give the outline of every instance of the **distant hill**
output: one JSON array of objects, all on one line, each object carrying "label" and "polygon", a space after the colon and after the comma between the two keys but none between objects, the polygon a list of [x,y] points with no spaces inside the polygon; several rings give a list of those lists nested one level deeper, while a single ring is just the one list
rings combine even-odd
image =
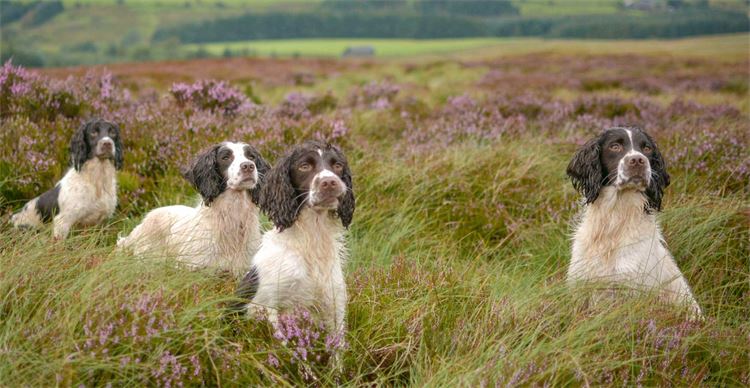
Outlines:
[{"label": "distant hill", "polygon": [[496,1],[398,0],[381,1],[365,0],[305,0],[292,1],[254,0],[250,1],[230,0],[113,0],[11,1],[1,0],[0,5],[0,23],[1,33],[0,59],[14,58],[17,63],[29,66],[54,66],[199,57],[213,54],[196,48],[195,44],[276,39],[343,38],[397,38],[428,39],[443,38],[529,36],[556,38],[643,39],[650,38],[672,38],[700,35],[750,31],[746,1],[742,0],[532,0]]}]

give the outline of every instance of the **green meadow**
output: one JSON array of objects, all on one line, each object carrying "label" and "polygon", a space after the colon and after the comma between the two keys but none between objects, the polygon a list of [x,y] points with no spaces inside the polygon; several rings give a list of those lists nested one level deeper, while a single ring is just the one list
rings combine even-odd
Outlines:
[{"label": "green meadow", "polygon": [[709,37],[669,40],[626,40],[615,42],[604,40],[569,40],[530,38],[477,38],[412,40],[414,39],[310,39],[262,40],[239,42],[220,42],[205,44],[186,44],[181,46],[188,51],[204,50],[213,56],[221,56],[228,51],[235,55],[276,56],[340,57],[347,48],[367,46],[374,48],[374,57],[402,57],[408,60],[421,56],[438,56],[455,57],[479,55],[510,55],[553,52],[591,54],[601,53],[624,54],[657,54],[664,53],[681,56],[714,56],[718,59],[729,56],[733,59],[744,56],[743,50],[749,47],[746,34],[732,34]]},{"label": "green meadow", "polygon": [[296,56],[339,57],[348,47],[368,46],[374,48],[375,56],[382,57],[399,57],[432,54],[440,54],[453,53],[485,47],[497,46],[503,40],[490,38],[468,38],[466,39],[440,39],[424,40],[402,39],[306,39],[249,41],[245,42],[220,42],[203,45],[191,44],[182,46],[188,50],[197,50],[202,48],[213,55],[220,56],[228,50],[237,54],[246,53],[263,56]]}]

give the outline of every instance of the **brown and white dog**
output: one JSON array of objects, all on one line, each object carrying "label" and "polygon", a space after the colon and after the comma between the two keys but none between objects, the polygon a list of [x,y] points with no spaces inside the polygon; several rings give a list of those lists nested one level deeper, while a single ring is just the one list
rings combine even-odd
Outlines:
[{"label": "brown and white dog", "polygon": [[260,249],[253,258],[249,271],[240,284],[237,296],[250,302],[240,307],[252,313],[263,311],[271,322],[275,323],[279,312],[290,311],[298,307],[308,309],[322,321],[333,334],[343,334],[345,327],[345,318],[347,295],[342,267],[347,255],[344,238],[346,229],[351,223],[355,207],[351,172],[344,154],[334,145],[311,141],[297,146],[273,167],[261,192],[261,208],[273,222],[276,227],[264,234]]},{"label": "brown and white dog", "polygon": [[616,127],[609,129],[592,139],[577,151],[567,168],[567,173],[576,189],[585,197],[586,206],[573,236],[572,255],[567,277],[569,282],[593,280],[612,282],[638,289],[657,290],[664,299],[675,303],[687,305],[694,316],[701,316],[701,310],[667,247],[654,214],[660,210],[663,192],[670,182],[663,158],[653,139],[639,127]]},{"label": "brown and white dog", "polygon": [[11,221],[14,226],[36,228],[40,227],[46,222],[52,221],[54,238],[65,239],[74,226],[91,226],[99,224],[113,215],[117,204],[117,183],[116,170],[121,169],[123,162],[123,150],[119,127],[112,123],[98,119],[93,119],[80,126],[71,139],[70,148],[71,167],[55,187],[28,202],[20,211],[12,216]]},{"label": "brown and white dog", "polygon": [[260,242],[259,210],[257,206],[260,188],[269,166],[254,147],[244,143],[223,142],[201,152],[182,174],[203,197],[197,208],[179,205],[157,208],[148,213],[140,224],[127,236],[118,240],[117,247],[129,249],[139,256],[164,256],[173,257],[192,268],[211,267],[227,270],[240,277],[250,265],[250,259],[257,249]]}]

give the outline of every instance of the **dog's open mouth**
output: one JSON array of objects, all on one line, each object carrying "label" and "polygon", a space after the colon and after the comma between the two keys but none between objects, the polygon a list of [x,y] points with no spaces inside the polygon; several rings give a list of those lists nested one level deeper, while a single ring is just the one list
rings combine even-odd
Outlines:
[{"label": "dog's open mouth", "polygon": [[256,179],[251,176],[245,177],[238,180],[231,180],[227,182],[227,186],[231,189],[236,190],[245,190],[253,188],[256,183]]},{"label": "dog's open mouth", "polygon": [[648,181],[644,176],[635,175],[637,176],[632,176],[628,178],[625,182],[620,185],[623,189],[624,188],[645,189],[648,185]]}]

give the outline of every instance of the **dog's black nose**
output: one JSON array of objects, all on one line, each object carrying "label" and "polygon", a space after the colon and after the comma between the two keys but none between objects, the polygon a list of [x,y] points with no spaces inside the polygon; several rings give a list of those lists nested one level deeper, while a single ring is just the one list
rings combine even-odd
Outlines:
[{"label": "dog's black nose", "polygon": [[338,184],[338,180],[334,177],[327,177],[320,180],[320,186],[321,190],[332,190],[337,188]]},{"label": "dog's black nose", "polygon": [[631,155],[633,156],[628,156],[626,160],[626,164],[630,167],[640,167],[645,165],[646,163],[646,159],[644,156],[640,155]]},{"label": "dog's black nose", "polygon": [[101,146],[102,146],[102,148],[111,150],[113,148],[113,144],[110,142],[103,142]]},{"label": "dog's black nose", "polygon": [[251,162],[243,162],[242,164],[241,162],[240,168],[242,172],[250,172],[254,171],[255,167],[253,163]]}]

